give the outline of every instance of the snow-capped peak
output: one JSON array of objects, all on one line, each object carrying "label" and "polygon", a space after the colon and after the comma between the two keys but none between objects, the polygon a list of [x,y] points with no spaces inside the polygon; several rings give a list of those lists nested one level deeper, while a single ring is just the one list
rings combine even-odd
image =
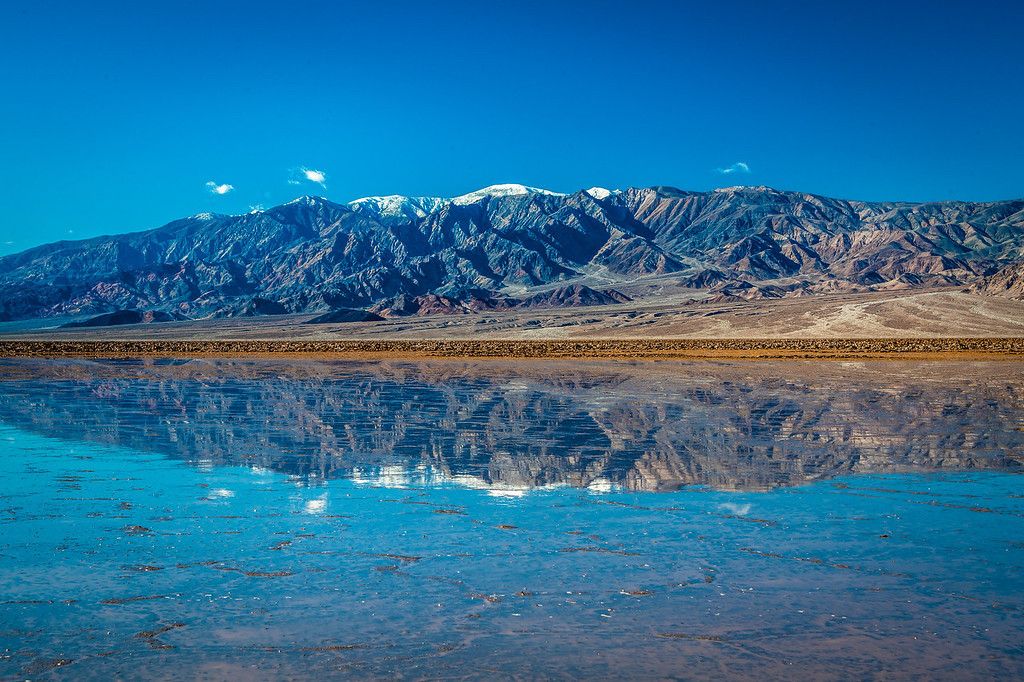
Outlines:
[{"label": "snow-capped peak", "polygon": [[378,216],[389,217],[423,217],[437,210],[445,203],[444,199],[437,197],[409,197],[401,195],[389,195],[365,197],[351,201],[347,205],[354,211],[366,211]]},{"label": "snow-capped peak", "polygon": [[519,196],[529,194],[540,194],[554,196],[566,196],[563,194],[544,189],[526,186],[519,184],[496,184],[451,199],[451,202],[458,205],[466,205],[475,203],[487,197],[514,196]]},{"label": "snow-capped peak", "polygon": [[287,202],[285,205],[305,204],[310,206],[324,203],[329,201],[325,198],[320,196],[308,195],[304,195]]},{"label": "snow-capped peak", "polygon": [[[421,218],[438,211],[448,204],[465,205],[476,203],[487,197],[520,196],[535,194],[554,196],[567,196],[549,190],[517,184],[496,184],[453,198],[422,196],[389,195],[364,197],[350,201],[347,205],[353,211],[366,214],[376,218]],[[608,194],[617,193],[602,190]]]},{"label": "snow-capped peak", "polygon": [[769,192],[776,192],[773,188],[763,185],[752,186],[740,185],[732,186],[720,188],[716,188],[713,192],[720,193],[739,192],[746,191]]},{"label": "snow-capped peak", "polygon": [[384,196],[372,196],[364,197],[348,202],[350,206],[363,204],[380,206],[391,205],[398,205],[407,201],[410,198],[402,195],[388,195]]},{"label": "snow-capped peak", "polygon": [[602,200],[614,194],[620,194],[622,190],[611,190],[601,187],[592,187],[584,191],[585,193],[598,200]]}]

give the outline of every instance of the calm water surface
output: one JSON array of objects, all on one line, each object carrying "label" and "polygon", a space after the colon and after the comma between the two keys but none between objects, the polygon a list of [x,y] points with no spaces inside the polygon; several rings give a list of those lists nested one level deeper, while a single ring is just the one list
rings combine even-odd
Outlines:
[{"label": "calm water surface", "polygon": [[1021,678],[1024,672],[1024,377],[1017,363],[612,363],[176,361],[7,361],[0,362],[0,674],[5,679],[274,679],[283,677],[514,678],[605,676],[639,678]]}]

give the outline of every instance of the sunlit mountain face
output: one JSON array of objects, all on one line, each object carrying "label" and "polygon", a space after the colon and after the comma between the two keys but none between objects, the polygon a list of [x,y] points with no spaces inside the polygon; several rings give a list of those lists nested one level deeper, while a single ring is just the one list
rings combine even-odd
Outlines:
[{"label": "sunlit mountain face", "polygon": [[696,485],[727,490],[766,490],[856,473],[950,469],[1019,469],[1024,448],[1024,383],[1012,363],[923,364],[901,363],[825,366],[796,362],[748,364],[669,363],[532,363],[263,361],[204,360],[111,362],[6,360],[0,368],[0,420],[17,427],[65,439],[103,443],[158,453],[202,467],[239,466],[284,473],[307,485],[334,478],[393,488],[454,485],[486,489],[500,495],[520,495],[536,489],[564,486],[601,490],[661,491]]},{"label": "sunlit mountain face", "polygon": [[1019,264],[1024,256],[1024,200],[978,203],[954,201],[923,204],[851,201],[760,187],[734,187],[703,193],[662,187],[615,190],[596,188],[566,194],[515,184],[493,186],[455,198],[380,196],[339,204],[317,197],[303,197],[284,205],[239,215],[201,213],[149,231],[46,245],[0,259],[0,320],[116,314],[149,314],[153,321],[298,313],[321,313],[341,308],[367,310],[384,317],[433,313],[460,313],[490,309],[614,304],[646,295],[636,284],[656,277],[661,284],[694,289],[706,300],[724,301],[941,286],[972,286],[979,290],[1020,296]]}]

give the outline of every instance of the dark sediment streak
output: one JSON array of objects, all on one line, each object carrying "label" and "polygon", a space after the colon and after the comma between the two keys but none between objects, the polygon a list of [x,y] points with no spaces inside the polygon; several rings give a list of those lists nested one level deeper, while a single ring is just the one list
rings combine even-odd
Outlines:
[{"label": "dark sediment streak", "polygon": [[1024,358],[1024,338],[878,338],[874,339],[694,339],[520,340],[214,340],[97,340],[83,341],[61,340],[0,340],[0,357],[111,357],[176,356],[291,355],[374,357],[483,357],[506,358],[806,358],[842,359],[881,357],[901,357],[918,358],[959,356]]}]

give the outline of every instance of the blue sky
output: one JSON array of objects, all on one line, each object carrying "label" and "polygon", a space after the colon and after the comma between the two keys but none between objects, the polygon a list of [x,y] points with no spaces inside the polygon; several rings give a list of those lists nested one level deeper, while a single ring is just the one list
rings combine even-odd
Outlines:
[{"label": "blue sky", "polygon": [[374,194],[455,195],[493,183],[517,182],[559,190],[664,184],[693,189],[756,183],[850,198],[928,200],[954,198],[984,200],[1024,196],[1024,43],[1022,2],[604,2],[521,2],[512,4],[461,2],[418,3],[8,2],[0,22],[0,185],[0,253],[14,252],[42,242],[147,228],[199,211],[240,212],[310,193],[341,201]]}]

